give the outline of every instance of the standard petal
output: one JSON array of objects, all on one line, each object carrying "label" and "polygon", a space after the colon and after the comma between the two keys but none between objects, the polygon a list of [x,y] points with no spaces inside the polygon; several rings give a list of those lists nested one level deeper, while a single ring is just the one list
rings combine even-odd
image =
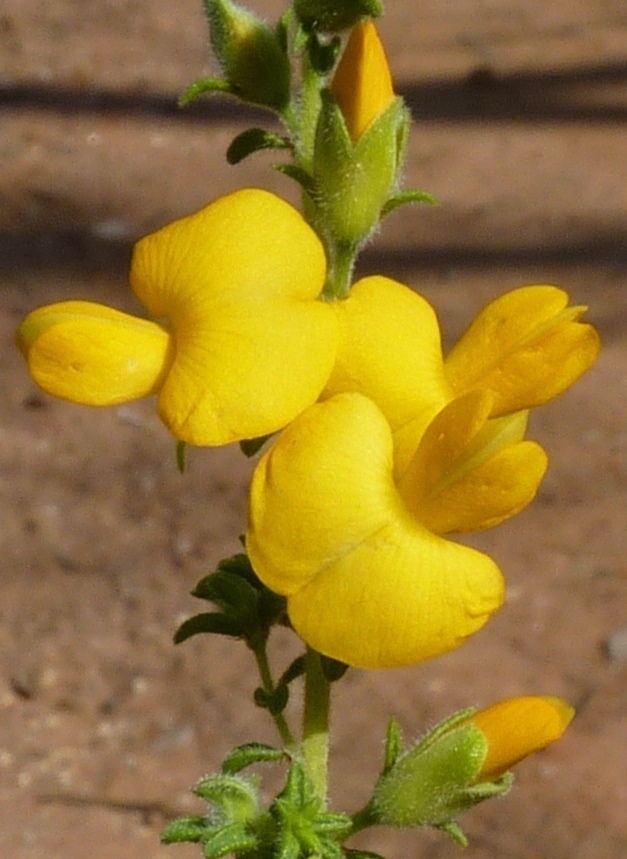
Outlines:
[{"label": "standard petal", "polygon": [[172,344],[170,335],[162,326],[101,305],[82,301],[67,301],[39,308],[26,317],[17,332],[17,343],[26,358],[32,378],[44,391],[60,398],[87,405],[103,406],[112,405],[154,394],[160,387],[172,361]]},{"label": "standard petal", "polygon": [[356,391],[364,394],[376,402],[394,430],[412,420],[425,425],[453,395],[444,373],[439,325],[434,311],[426,300],[402,284],[381,276],[371,276],[361,280],[353,286],[347,298],[330,305],[340,320],[340,342],[336,363],[323,395],[328,396],[347,391]]},{"label": "standard petal", "polygon": [[359,667],[389,667],[412,664],[455,648],[482,626],[503,601],[503,583],[499,569],[487,556],[432,535],[409,515],[392,482],[392,436],[384,417],[372,402],[357,394],[343,394],[307,410],[284,433],[259,463],[252,481],[247,547],[255,570],[267,586],[287,596],[290,619],[301,637],[320,652]]},{"label": "standard petal", "polygon": [[324,251],[318,237],[293,207],[275,195],[259,189],[243,189],[218,199],[200,211],[172,223],[140,240],[135,246],[131,265],[130,280],[132,288],[153,316],[170,318],[174,329],[180,322],[186,324],[201,312],[205,316],[222,303],[261,302],[278,299],[309,300],[319,297],[324,284],[326,268]]},{"label": "standard petal", "polygon": [[567,307],[568,295],[554,286],[528,286],[505,294],[488,305],[477,317],[448,355],[445,362],[446,376],[457,395],[477,388],[491,392],[494,397],[493,415],[497,416],[543,404],[564,391],[595,362],[600,346],[598,334],[592,326],[579,322],[578,317],[585,311],[585,307]]},{"label": "standard petal", "polygon": [[245,189],[222,198],[194,215],[184,218],[141,240],[136,247],[131,268],[131,285],[153,315],[167,317],[174,337],[175,358],[159,399],[159,414],[177,438],[197,445],[215,445],[272,433],[285,425],[318,397],[331,371],[337,344],[337,319],[329,306],[318,300],[325,277],[325,254],[317,237],[297,211],[274,195],[255,189]]},{"label": "standard petal", "polygon": [[160,394],[158,408],[160,416],[176,437],[196,445],[216,445],[272,433],[280,429],[317,399],[331,370],[337,343],[336,321],[327,304],[317,301],[285,301],[255,305],[248,303],[222,306],[210,317],[179,324],[176,331],[176,357]]}]

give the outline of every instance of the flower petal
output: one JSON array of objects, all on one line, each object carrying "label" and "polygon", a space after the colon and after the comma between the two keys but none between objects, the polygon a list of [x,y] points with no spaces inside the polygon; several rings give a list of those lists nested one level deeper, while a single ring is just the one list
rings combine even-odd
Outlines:
[{"label": "flower petal", "polygon": [[340,342],[337,359],[324,393],[326,397],[346,391],[361,392],[376,402],[394,429],[411,420],[426,424],[453,395],[444,373],[439,325],[434,311],[426,300],[406,286],[382,276],[371,276],[361,280],[353,286],[347,298],[330,305],[339,318]]},{"label": "flower petal", "polygon": [[308,409],[290,425],[259,463],[252,480],[247,547],[256,572],[267,586],[288,597],[288,614],[296,630],[306,642],[326,655],[359,667],[391,667],[411,664],[452,650],[482,626],[503,601],[503,583],[499,569],[486,555],[433,535],[412,518],[399,497],[392,480],[392,438],[388,424],[375,404],[358,394],[343,394]]},{"label": "flower petal", "polygon": [[478,388],[491,392],[494,397],[493,415],[497,416],[543,404],[564,391],[595,362],[600,346],[598,334],[592,326],[577,321],[586,307],[567,307],[568,295],[554,286],[528,286],[507,293],[489,304],[476,318],[445,360],[446,376],[457,395]]},{"label": "flower petal", "polygon": [[97,406],[112,405],[154,394],[159,388],[172,360],[172,342],[169,334],[162,326],[101,305],[82,301],[67,301],[39,308],[27,316],[18,329],[16,342],[26,358],[32,378],[47,393],[78,403]]},{"label": "flower petal", "polygon": [[428,427],[408,468],[399,483],[399,491],[414,516],[433,532],[442,534],[458,531],[470,531],[491,527],[520,511],[533,499],[547,466],[547,455],[537,443],[523,440],[527,422],[527,412],[520,412],[500,419],[488,419],[492,406],[491,394],[475,391],[454,400],[440,412]]},{"label": "flower petal", "polygon": [[549,696],[522,696],[503,700],[469,717],[468,722],[481,730],[488,740],[488,751],[478,779],[496,778],[525,757],[543,748],[560,738],[575,714],[574,709],[566,702],[558,698]]},{"label": "flower petal", "polygon": [[353,141],[357,141],[369,126],[395,99],[390,71],[384,49],[373,21],[369,19],[355,25],[351,31],[345,48],[332,81],[331,89],[342,111],[350,137]]},{"label": "flower petal", "polygon": [[176,437],[197,445],[222,444],[244,438],[261,436],[278,430],[318,398],[332,368],[337,342],[337,321],[329,306],[317,300],[323,285],[326,267],[324,251],[315,234],[297,211],[274,195],[255,189],[245,189],[222,198],[195,214],[176,222],[137,243],[130,272],[132,287],[153,315],[169,317],[176,345],[176,356],[159,398],[159,413]]}]

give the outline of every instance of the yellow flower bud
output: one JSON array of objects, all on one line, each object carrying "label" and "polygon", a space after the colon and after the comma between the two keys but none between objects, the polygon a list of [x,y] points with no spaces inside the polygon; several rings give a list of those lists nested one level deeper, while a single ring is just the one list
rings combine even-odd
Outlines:
[{"label": "yellow flower bud", "polygon": [[505,699],[476,713],[469,718],[467,723],[473,725],[483,733],[488,741],[488,750],[481,769],[477,777],[477,781],[487,780],[496,778],[527,756],[542,749],[561,737],[575,714],[574,708],[560,698],[548,696],[524,696]]},{"label": "yellow flower bud", "polygon": [[356,25],[352,30],[332,81],[331,90],[342,111],[351,139],[356,142],[375,119],[391,104],[395,97],[391,76],[384,49],[372,20],[369,19]]}]

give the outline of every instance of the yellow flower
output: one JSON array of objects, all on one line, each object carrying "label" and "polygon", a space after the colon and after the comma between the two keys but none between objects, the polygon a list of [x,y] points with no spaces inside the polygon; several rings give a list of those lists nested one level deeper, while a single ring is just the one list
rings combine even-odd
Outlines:
[{"label": "yellow flower", "polygon": [[493,301],[483,310],[444,360],[437,317],[426,300],[404,285],[382,276],[367,277],[354,285],[347,298],[332,305],[339,321],[340,341],[335,366],[325,388],[324,397],[355,389],[376,401],[395,431],[395,476],[402,478],[429,423],[448,403],[470,391],[488,393],[492,399],[489,417],[496,418],[541,405],[564,391],[595,362],[599,349],[599,336],[592,326],[578,321],[585,307],[567,307],[567,294],[553,286],[529,286],[514,290]]},{"label": "yellow flower", "polygon": [[342,112],[351,139],[356,142],[373,121],[391,104],[395,97],[391,76],[384,49],[373,21],[369,19],[353,27],[332,81],[331,90]]},{"label": "yellow flower", "polygon": [[[286,596],[290,620],[299,635],[316,650],[354,666],[376,668],[407,665],[442,654],[462,644],[467,637],[479,629],[503,602],[503,585],[500,571],[488,556],[437,536],[416,517],[406,501],[411,487],[403,486],[403,496],[393,480],[393,441],[391,429],[379,407],[359,393],[345,393],[305,410],[282,434],[257,465],[251,485],[247,547],[256,573],[269,588]],[[482,519],[487,513],[482,506],[478,514]]]},{"label": "yellow flower", "polygon": [[560,738],[573,718],[575,711],[569,704],[559,698],[547,696],[524,696],[506,699],[474,714],[464,724],[472,724],[484,734],[488,742],[487,753],[476,781],[483,781],[496,778],[527,756],[542,749]]},{"label": "yellow flower", "polygon": [[37,309],[24,320],[16,337],[35,381],[48,393],[85,405],[110,405],[157,393],[159,416],[177,438],[197,445],[214,445],[275,432],[318,398],[331,369],[336,350],[337,322],[329,306],[317,300],[324,282],[326,262],[320,241],[295,209],[274,195],[258,189],[244,189],[219,199],[204,209],[171,224],[139,241],[134,250],[130,275],[131,286],[155,321],[140,319],[105,306],[84,302],[65,302]]}]

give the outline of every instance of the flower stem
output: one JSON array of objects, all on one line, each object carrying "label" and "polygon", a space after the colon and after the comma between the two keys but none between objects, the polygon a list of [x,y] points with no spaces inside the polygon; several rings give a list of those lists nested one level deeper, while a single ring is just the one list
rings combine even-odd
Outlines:
[{"label": "flower stem", "polygon": [[317,794],[325,804],[327,799],[328,777],[329,716],[330,702],[330,684],[323,672],[320,654],[311,648],[307,648],[306,657],[304,714],[303,719],[303,736],[302,751],[304,762]]},{"label": "flower stem", "polygon": [[[267,654],[265,646],[254,648],[255,656],[263,688],[267,695],[271,697],[276,690],[271,674]],[[293,754],[296,751],[297,745],[289,726],[282,712],[277,713],[271,713],[285,750]]]}]

